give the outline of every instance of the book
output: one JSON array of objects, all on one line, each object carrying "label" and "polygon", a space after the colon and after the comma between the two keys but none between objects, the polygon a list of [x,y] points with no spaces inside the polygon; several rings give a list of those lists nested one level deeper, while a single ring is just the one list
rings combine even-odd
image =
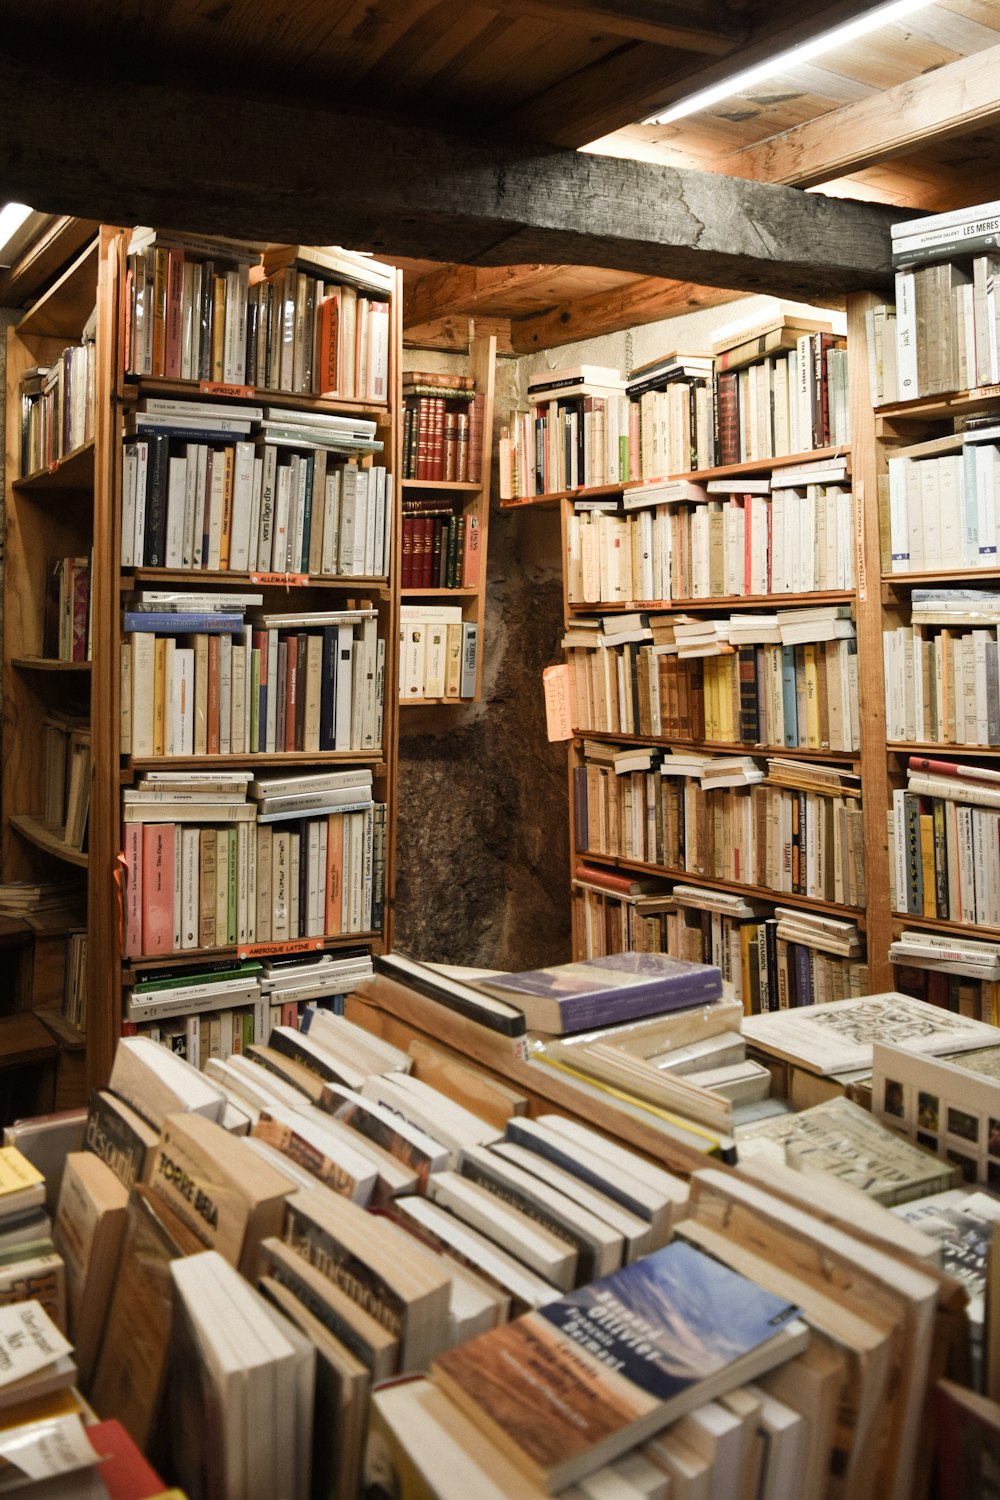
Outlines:
[{"label": "book", "polygon": [[72,1344],[59,1330],[37,1302],[27,1301],[0,1306],[0,1411],[6,1411],[20,1402],[64,1390],[75,1382],[76,1366],[71,1356]]},{"label": "book", "polygon": [[87,1113],[82,1148],[103,1160],[128,1190],[138,1181],[144,1181],[153,1158],[153,1150],[159,1139],[159,1131],[150,1126],[140,1114],[108,1090],[94,1090],[91,1095]]},{"label": "book", "polygon": [[678,1242],[434,1360],[431,1377],[534,1481],[553,1493],[584,1477],[713,1396],[788,1359],[805,1347],[809,1338],[793,1307],[683,1243]]},{"label": "book", "polygon": [[528,1028],[555,1034],[585,1030],[603,1021],[626,1021],[666,1011],[692,1007],[718,999],[722,993],[722,979],[718,968],[675,959],[664,954],[622,953],[542,969],[495,976],[478,981],[478,987],[523,1009]]},{"label": "book", "polygon": [[110,1090],[119,1096],[155,1128],[162,1129],[168,1115],[187,1110],[214,1121],[220,1118],[224,1100],[221,1092],[181,1057],[140,1036],[123,1036],[119,1041],[109,1083]]},{"label": "book", "polygon": [[39,1206],[45,1202],[45,1182],[42,1174],[16,1146],[4,1145],[0,1150],[0,1225],[5,1219],[20,1216],[28,1210]]},{"label": "book", "polygon": [[68,1316],[81,1381],[87,1388],[92,1374],[104,1328],[124,1230],[128,1191],[110,1166],[91,1152],[72,1153],[66,1161],[53,1237],[66,1265]]}]

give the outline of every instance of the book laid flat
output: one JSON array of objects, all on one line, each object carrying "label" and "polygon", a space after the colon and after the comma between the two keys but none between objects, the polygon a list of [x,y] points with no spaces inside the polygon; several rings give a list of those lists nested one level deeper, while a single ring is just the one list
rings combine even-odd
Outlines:
[{"label": "book laid flat", "polygon": [[584,1477],[705,1401],[783,1362],[806,1347],[808,1335],[793,1306],[686,1244],[675,1242],[650,1256],[435,1359],[431,1374],[447,1393],[534,1480],[553,1493]]},{"label": "book laid flat", "polygon": [[897,992],[885,993],[745,1017],[742,1032],[751,1045],[822,1075],[870,1069],[874,1042],[900,1046],[910,1052],[934,1055],[990,1046],[996,1039],[996,1028],[987,1024]]},{"label": "book laid flat", "polygon": [[716,1001],[722,994],[722,974],[717,967],[674,958],[660,953],[626,952],[535,970],[491,976],[476,981],[476,987],[523,1010],[528,1028],[557,1034],[588,1029],[601,1024],[630,1021],[659,1012],[684,1009]]}]

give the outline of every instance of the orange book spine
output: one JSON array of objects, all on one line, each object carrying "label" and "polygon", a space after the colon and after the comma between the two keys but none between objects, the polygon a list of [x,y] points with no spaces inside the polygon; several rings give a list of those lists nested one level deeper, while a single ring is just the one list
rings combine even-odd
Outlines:
[{"label": "orange book spine", "polygon": [[207,754],[218,754],[220,749],[220,639],[218,635],[210,635],[208,642],[208,705],[207,728]]},{"label": "orange book spine", "polygon": [[479,515],[470,512],[464,519],[464,545],[462,583],[464,587],[479,587],[481,580],[481,536]]},{"label": "orange book spine", "polygon": [[325,933],[329,935],[339,934],[342,929],[344,814],[331,814],[328,819],[326,889]]},{"label": "orange book spine", "polygon": [[142,882],[143,935],[142,950],[149,954],[170,952],[173,948],[173,903],[175,826],[171,824],[144,824],[142,828],[143,861]]},{"label": "orange book spine", "polygon": [[229,567],[233,514],[233,493],[235,466],[235,448],[228,446],[224,449],[225,461],[223,484],[222,519],[220,538],[220,569],[225,571]]}]

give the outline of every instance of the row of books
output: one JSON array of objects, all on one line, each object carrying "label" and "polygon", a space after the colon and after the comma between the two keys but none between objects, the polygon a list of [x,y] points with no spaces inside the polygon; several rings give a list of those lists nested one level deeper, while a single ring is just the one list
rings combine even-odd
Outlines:
[{"label": "row of books", "polygon": [[446,698],[466,698],[475,696],[479,651],[479,630],[476,622],[463,620],[461,606],[439,606],[416,604],[404,605],[400,607],[400,648],[399,687],[401,701]]},{"label": "row of books", "polygon": [[[235,774],[214,793],[195,777],[162,783],[152,774],[124,795],[124,861],[126,872],[126,917],[123,947],[129,956],[262,943],[279,943],[373,930],[381,926],[385,889],[386,820],[384,804],[373,802],[371,782],[337,785],[337,778],[359,773],[329,773],[320,789],[287,791],[287,779],[244,780]],[[295,787],[310,787],[310,778],[295,778]]]},{"label": "row of books", "polygon": [[996,874],[1000,857],[1000,789],[988,769],[915,758],[908,769],[906,787],[894,789],[889,816],[893,910],[913,915],[1000,928],[1000,883]]},{"label": "row of books", "polygon": [[947,441],[958,451],[927,457],[894,456],[889,458],[889,541],[892,572],[939,571],[982,567],[996,568],[1000,515],[1000,447],[988,438],[1000,436],[1000,428],[992,424]]},{"label": "row of books", "polygon": [[[346,252],[330,253],[315,247],[273,247],[261,257],[260,246],[166,235],[137,229],[130,245],[126,277],[127,318],[124,355],[126,373],[381,402],[388,400],[390,268]],[[373,280],[380,282],[380,291],[371,290]]]},{"label": "row of books", "polygon": [[480,518],[476,512],[463,512],[458,503],[410,504],[404,497],[401,524],[401,586],[403,590],[421,588],[467,588],[479,586],[481,569]]},{"label": "row of books", "polygon": [[122,657],[121,734],[123,752],[136,756],[274,753],[289,751],[378,750],[382,743],[385,690],[385,640],[379,636],[375,610],[356,610],[285,616],[263,615],[247,626],[241,612],[220,613],[179,611],[127,611]]},{"label": "row of books", "polygon": [[999,366],[997,352],[997,304],[994,284],[998,265],[996,253],[955,260],[949,259],[897,269],[895,276],[896,394],[887,398],[899,400],[968,389],[996,382]]},{"label": "row of books", "polygon": [[62,1015],[72,1026],[83,1032],[86,1025],[87,967],[87,931],[78,929],[67,932],[62,1002]]},{"label": "row of books", "polygon": [[[769,759],[767,774],[747,757],[711,757],[679,752],[664,754],[652,749],[621,752],[584,740],[584,760],[573,771],[574,809],[577,849],[667,869],[856,907],[865,905],[864,834],[857,777],[820,767]],[[708,777],[709,767],[717,777],[715,786]]]},{"label": "row of books", "polygon": [[44,629],[43,654],[51,660],[82,662],[92,659],[92,600],[91,595],[92,555],[52,558],[47,565],[46,607]]},{"label": "row of books", "polygon": [[827,320],[806,319],[801,322],[780,313],[734,335],[736,346],[724,335],[714,356],[677,352],[632,371],[627,384],[615,369],[584,366],[535,373],[527,383],[528,409],[515,409],[499,443],[501,499],[661,478],[733,463],[756,461],[850,443],[846,345]]},{"label": "row of books", "polygon": [[[121,566],[369,576],[385,575],[390,564],[392,524],[392,479],[384,467],[337,461],[345,451],[327,442],[338,434],[297,413],[283,414],[277,422],[264,417],[258,442],[248,436],[254,417],[224,418],[246,430],[246,437],[210,429],[220,419],[209,411],[184,417],[185,427],[172,430],[178,414],[158,411],[136,417],[138,436],[126,440],[123,472]],[[192,403],[152,401],[146,404],[190,407]],[[155,417],[163,420],[155,429],[147,424]],[[357,445],[351,436],[347,451]]]},{"label": "row of books", "polygon": [[805,483],[792,476],[778,483],[769,484],[774,493],[748,493],[758,482],[734,489],[729,481],[710,481],[708,490],[682,482],[630,492],[626,489],[623,503],[578,502],[568,518],[566,575],[571,603],[616,603],[629,601],[737,597],[748,595],[850,590],[854,585],[850,492],[836,485]]},{"label": "row of books", "polygon": [[959,935],[904,929],[890,946],[890,956],[895,965],[896,981],[901,991],[960,1015],[995,1025],[1000,1024],[1000,946]]},{"label": "row of books", "polygon": [[42,818],[43,824],[71,849],[82,850],[85,846],[89,814],[91,770],[91,741],[89,724],[84,718],[52,710],[43,720],[43,768],[44,772]]},{"label": "row of books", "polygon": [[[482,479],[484,395],[475,393],[470,384],[467,388],[437,387],[430,376],[411,371],[404,377],[403,454],[403,480],[479,484]],[[410,394],[421,390],[425,394]]]},{"label": "row of books", "polygon": [[52,366],[35,366],[22,373],[19,384],[21,420],[19,474],[22,478],[45,470],[94,439],[94,343],[90,341],[66,348]]},{"label": "row of books", "polygon": [[574,727],[585,733],[617,733],[727,743],[852,751],[860,744],[856,643],[853,637],[791,645],[722,645],[718,655],[687,655],[682,643],[573,646],[585,633],[576,620],[564,641],[572,673]]},{"label": "row of books", "polygon": [[1000,745],[1000,663],[998,659],[997,628],[933,629],[917,624],[883,631],[883,657],[886,699],[886,730],[888,739],[972,746]]}]

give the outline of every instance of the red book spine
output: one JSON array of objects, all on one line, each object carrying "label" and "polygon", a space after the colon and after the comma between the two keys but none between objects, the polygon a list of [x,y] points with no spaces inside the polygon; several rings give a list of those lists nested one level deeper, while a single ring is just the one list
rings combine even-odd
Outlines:
[{"label": "red book spine", "polygon": [[431,587],[434,581],[432,577],[432,569],[434,534],[435,521],[433,517],[424,517],[421,522],[421,565],[419,577],[419,586],[425,588]]},{"label": "red book spine", "polygon": [[414,518],[404,515],[402,519],[401,532],[401,571],[400,586],[404,589],[412,587],[414,535]]},{"label": "red book spine", "polygon": [[443,398],[432,398],[433,420],[431,458],[431,471],[429,477],[435,480],[442,480],[444,473],[444,429],[445,403]]},{"label": "red book spine", "polygon": [[724,372],[719,375],[717,385],[719,448],[718,462],[720,466],[740,462],[738,372]]},{"label": "red book spine", "polygon": [[428,397],[419,397],[417,407],[417,455],[416,478],[420,480],[431,479],[431,452],[433,421],[433,400]]},{"label": "red book spine", "polygon": [[485,402],[485,395],[479,392],[470,404],[470,409],[463,424],[467,432],[467,441],[466,473],[458,476],[479,484],[482,480]]},{"label": "red book spine", "polygon": [[460,477],[458,473],[459,415],[452,411],[446,411],[444,419],[444,466],[443,479],[447,482],[455,481]]},{"label": "red book spine", "polygon": [[125,824],[124,853],[127,873],[126,886],[126,917],[124,951],[127,955],[131,956],[142,952],[143,903],[142,898],[143,851],[143,825],[136,823]]},{"label": "red book spine", "polygon": [[287,641],[287,657],[285,679],[284,740],[284,751],[294,751],[296,747],[295,739],[298,675],[297,637],[293,636]]},{"label": "red book spine", "polygon": [[142,881],[143,933],[142,950],[148,954],[172,952],[173,947],[173,903],[175,826],[171,824],[144,824],[142,828],[143,862]]},{"label": "red book spine", "polygon": [[316,382],[322,396],[338,394],[340,387],[339,365],[340,347],[340,303],[338,295],[332,294],[322,299],[319,310],[319,363]]}]

